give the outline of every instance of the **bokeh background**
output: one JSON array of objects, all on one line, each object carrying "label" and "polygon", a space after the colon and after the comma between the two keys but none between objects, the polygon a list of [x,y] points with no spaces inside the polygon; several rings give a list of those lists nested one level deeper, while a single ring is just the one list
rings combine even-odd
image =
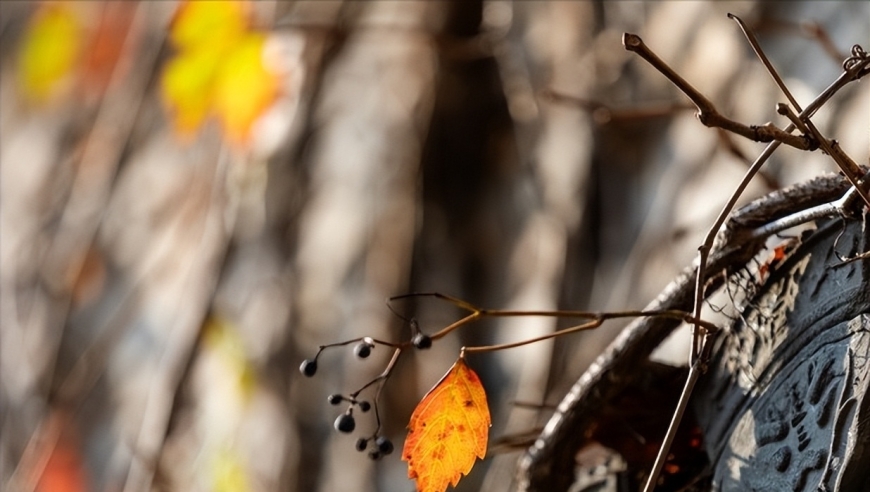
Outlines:
[{"label": "bokeh background", "polygon": [[[374,431],[373,415],[358,414],[356,436],[339,435],[331,426],[343,408],[328,405],[327,394],[351,392],[380,374],[390,354],[382,346],[362,361],[347,347],[323,352],[315,378],[302,378],[297,366],[324,344],[365,336],[405,341],[411,330],[384,305],[388,296],[436,290],[490,308],[614,310],[643,307],[686,263],[747,165],[763,147],[700,125],[683,98],[663,77],[620,46],[622,32],[634,32],[728,116],[747,123],[783,122],[773,107],[784,100],[726,12],[739,14],[753,29],[799,101],[805,104],[835,78],[853,43],[870,49],[870,2],[661,2],[456,0],[447,2],[261,1],[195,23],[190,40],[172,30],[179,23],[176,2],[0,2],[0,489],[17,491],[142,490],[293,491],[413,491],[399,452],[374,463],[354,449],[355,438]],[[456,490],[510,490],[522,441],[544,424],[553,406],[622,325],[616,321],[597,331],[468,359],[482,377],[493,414],[489,457]],[[461,346],[520,340],[569,326],[570,320],[514,319],[482,321],[436,343],[430,351],[404,354],[379,400],[384,433],[401,449],[407,421],[416,403],[453,363]],[[814,121],[860,164],[870,157],[870,92],[865,81],[842,91]],[[835,169],[826,156],[782,149],[742,200]],[[457,309],[437,300],[419,299],[393,306],[431,333],[456,319]],[[676,340],[661,355],[677,362],[685,355],[684,341]]]}]

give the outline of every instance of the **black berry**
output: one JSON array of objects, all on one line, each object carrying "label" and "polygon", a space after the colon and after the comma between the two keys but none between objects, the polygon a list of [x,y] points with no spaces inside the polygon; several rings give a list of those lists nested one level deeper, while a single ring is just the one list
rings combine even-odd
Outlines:
[{"label": "black berry", "polygon": [[381,453],[376,450],[372,451],[370,451],[368,455],[370,459],[374,460],[378,460],[382,457]]},{"label": "black berry", "polygon": [[362,452],[363,451],[367,448],[368,440],[367,438],[359,438],[356,442],[355,446],[357,450],[358,451]]},{"label": "black berry", "polygon": [[387,438],[383,436],[379,436],[375,443],[377,447],[379,452],[383,455],[388,455],[392,453],[394,449],[393,443]]},{"label": "black berry", "polygon": [[333,394],[328,396],[328,402],[332,405],[337,405],[341,403],[344,399],[342,395],[337,394]]},{"label": "black berry", "polygon": [[362,412],[366,412],[370,410],[371,406],[371,404],[367,401],[359,401],[358,404],[359,408]]},{"label": "black berry", "polygon": [[355,428],[355,420],[351,413],[346,413],[341,415],[335,420],[334,425],[335,429],[340,432],[347,433],[351,433]]},{"label": "black berry", "polygon": [[419,349],[426,349],[430,348],[432,344],[432,340],[429,336],[422,333],[416,333],[412,339],[412,342],[415,347]]},{"label": "black berry", "polygon": [[300,367],[300,371],[304,376],[309,377],[314,376],[317,370],[317,361],[313,359],[306,359],[301,363]]},{"label": "black berry", "polygon": [[372,347],[374,346],[364,341],[356,345],[354,349],[354,352],[356,356],[363,359],[368,357],[371,353]]}]

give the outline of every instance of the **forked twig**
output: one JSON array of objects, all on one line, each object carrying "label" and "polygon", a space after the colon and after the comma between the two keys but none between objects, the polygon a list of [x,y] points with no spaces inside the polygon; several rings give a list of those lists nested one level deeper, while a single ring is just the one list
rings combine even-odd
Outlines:
[{"label": "forked twig", "polygon": [[708,99],[678,74],[647,47],[641,38],[637,34],[625,33],[623,37],[623,43],[626,50],[634,52],[640,56],[665,76],[692,101],[697,110],[697,116],[701,123],[709,127],[721,128],[754,141],[763,142],[780,142],[801,150],[814,150],[819,144],[807,135],[792,135],[788,129],[783,130],[770,123],[759,126],[755,125],[749,126],[723,116]]},{"label": "forked twig", "polygon": [[[802,132],[811,134],[823,150],[830,155],[852,184],[865,203],[870,207],[870,196],[864,188],[864,183],[861,177],[862,172],[860,168],[836,143],[825,138],[808,116],[801,117],[793,114],[789,109],[778,105],[778,112],[785,113]],[[782,92],[797,111],[802,112],[801,107],[789,90],[780,75],[761,48],[755,35],[738,16],[729,13],[728,17],[735,20],[743,32],[755,53]],[[857,73],[863,70],[866,65],[858,63],[849,65],[844,62],[844,69],[848,72],[853,71]]]}]

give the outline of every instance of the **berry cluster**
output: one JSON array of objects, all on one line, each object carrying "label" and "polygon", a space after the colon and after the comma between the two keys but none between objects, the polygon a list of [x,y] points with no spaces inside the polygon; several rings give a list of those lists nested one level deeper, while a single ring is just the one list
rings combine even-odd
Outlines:
[{"label": "berry cluster", "polygon": [[391,454],[394,449],[393,443],[387,438],[383,436],[374,436],[367,438],[359,438],[356,443],[356,448],[358,451],[363,452],[368,448],[368,444],[370,441],[374,441],[374,448],[367,455],[373,460],[377,460],[384,456]]},{"label": "berry cluster", "polygon": [[[318,371],[318,358],[325,349],[354,344],[353,353],[358,359],[367,359],[378,344],[394,348],[393,356],[386,368],[380,375],[357,390],[348,394],[332,394],[328,396],[328,402],[335,407],[347,402],[347,409],[334,420],[334,427],[338,432],[350,434],[356,430],[355,409],[364,414],[373,409],[377,424],[375,431],[371,436],[359,438],[356,442],[355,446],[358,451],[363,452],[368,451],[368,455],[372,460],[377,460],[394,452],[394,446],[391,440],[380,434],[381,428],[380,416],[378,410],[378,401],[384,384],[389,376],[403,349],[414,347],[420,349],[429,349],[432,344],[432,338],[420,331],[415,321],[411,320],[412,336],[410,341],[398,344],[374,339],[370,337],[365,337],[327,345],[320,346],[314,357],[304,360],[299,367],[300,372],[307,377],[313,377]],[[373,385],[377,385],[375,397],[372,402],[358,398],[362,392]]]}]

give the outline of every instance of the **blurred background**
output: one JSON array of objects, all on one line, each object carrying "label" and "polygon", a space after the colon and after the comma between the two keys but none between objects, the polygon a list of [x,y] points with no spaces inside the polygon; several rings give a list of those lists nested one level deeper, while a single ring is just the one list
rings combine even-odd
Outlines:
[{"label": "blurred background", "polygon": [[[870,47],[870,2],[450,1],[142,2],[0,2],[0,488],[12,491],[156,490],[277,491],[413,491],[400,451],[375,462],[353,449],[355,440],[375,430],[374,415],[358,414],[355,435],[338,434],[331,426],[344,407],[329,406],[327,395],[354,391],[381,373],[391,353],[380,346],[364,361],[353,356],[352,345],[323,352],[314,378],[302,378],[298,365],[324,344],[365,336],[396,341],[410,338],[409,325],[388,310],[384,299],[401,293],[439,291],[491,309],[641,309],[681,268],[692,261],[701,237],[762,145],[704,128],[670,82],[620,45],[623,31],[634,32],[728,116],[746,123],[787,125],[773,110],[781,96],[727,12],[738,14],[758,33],[762,46],[802,105],[835,80],[852,44]],[[492,413],[491,457],[479,463],[456,490],[510,490],[523,441],[540,429],[563,394],[623,325],[615,321],[596,331],[497,353],[469,356],[468,363],[483,379]],[[404,353],[379,400],[384,433],[400,449],[415,404],[452,364],[460,347],[525,339],[571,325],[570,320],[531,319],[483,320],[436,343],[431,350]],[[860,164],[870,157],[870,93],[866,81],[844,89],[814,120]],[[742,201],[834,169],[826,156],[783,148],[751,186]],[[432,298],[393,304],[430,334],[458,318],[458,309]],[[661,356],[679,363],[686,353],[685,341],[676,339]]]}]

